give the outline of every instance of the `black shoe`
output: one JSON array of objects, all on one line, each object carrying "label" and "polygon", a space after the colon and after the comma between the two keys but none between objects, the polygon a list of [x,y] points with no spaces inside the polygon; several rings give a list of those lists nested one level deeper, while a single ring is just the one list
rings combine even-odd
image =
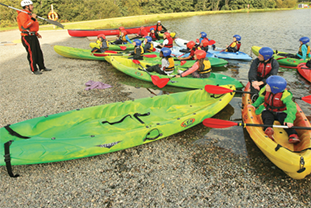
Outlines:
[{"label": "black shoe", "polygon": [[41,75],[43,73],[39,71],[34,71],[33,74],[37,75]]},{"label": "black shoe", "polygon": [[51,71],[53,69],[44,68],[46,69],[41,69],[44,71]]}]

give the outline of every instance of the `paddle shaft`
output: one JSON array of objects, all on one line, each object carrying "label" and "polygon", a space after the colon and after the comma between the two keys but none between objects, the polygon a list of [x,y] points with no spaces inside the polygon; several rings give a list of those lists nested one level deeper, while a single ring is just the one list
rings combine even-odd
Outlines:
[{"label": "paddle shaft", "polygon": [[[241,93],[253,94],[257,94],[258,93],[245,91],[240,91],[232,90],[232,92]],[[302,97],[293,97],[293,99],[298,99],[302,100]]]},{"label": "paddle shaft", "polygon": [[[62,28],[63,30],[64,28],[64,26],[58,22],[52,20],[46,19],[37,15],[37,18],[44,20],[50,23]],[[16,8],[2,3],[0,3],[0,5],[5,6],[12,9],[28,14],[29,14],[29,13],[23,10],[19,9]]]},{"label": "paddle shaft", "polygon": [[[266,127],[281,128],[289,128],[288,126],[284,125],[271,125],[259,124],[255,124],[241,123],[237,123],[237,126],[247,126],[262,127]],[[304,127],[298,126],[294,126],[290,128],[298,129],[302,129],[311,130],[311,127]]]}]

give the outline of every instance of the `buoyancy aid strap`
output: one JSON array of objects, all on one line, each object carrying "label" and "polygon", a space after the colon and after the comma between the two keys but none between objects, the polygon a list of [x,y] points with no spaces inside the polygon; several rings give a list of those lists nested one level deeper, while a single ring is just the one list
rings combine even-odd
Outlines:
[{"label": "buoyancy aid strap", "polygon": [[6,164],[7,171],[10,177],[11,177],[15,178],[19,176],[18,174],[14,175],[12,171],[11,161],[10,152],[10,145],[12,144],[13,140],[11,140],[7,142],[4,145],[5,154],[4,157],[5,159],[4,160]]},{"label": "buoyancy aid strap", "polygon": [[8,131],[10,135],[18,137],[24,139],[29,139],[30,137],[20,135],[20,134],[13,130],[10,126],[10,124],[7,125],[3,127]]}]

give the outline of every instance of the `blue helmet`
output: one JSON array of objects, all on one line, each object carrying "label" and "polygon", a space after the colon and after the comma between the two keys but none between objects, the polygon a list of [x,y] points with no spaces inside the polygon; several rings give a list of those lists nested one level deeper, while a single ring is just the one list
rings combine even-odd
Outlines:
[{"label": "blue helmet", "polygon": [[283,92],[287,85],[287,84],[286,80],[282,77],[277,75],[273,75],[267,78],[269,79],[266,79],[266,83],[270,86],[271,90],[272,93],[275,94],[281,92]]},{"label": "blue helmet", "polygon": [[261,54],[264,58],[264,60],[267,60],[271,58],[273,54],[274,53],[272,49],[268,47],[263,47],[259,50],[259,54]]},{"label": "blue helmet", "polygon": [[162,52],[164,57],[167,57],[171,55],[171,50],[168,48],[165,47],[161,49],[161,53]]},{"label": "blue helmet", "polygon": [[151,42],[152,40],[153,39],[149,36],[144,37],[147,39],[147,42]]},{"label": "blue helmet", "polygon": [[137,39],[132,40],[136,43],[136,46],[141,46],[142,43],[141,40]]},{"label": "blue helmet", "polygon": [[241,36],[239,35],[235,35],[232,37],[235,37],[237,41],[240,41],[241,40]]},{"label": "blue helmet", "polygon": [[207,36],[208,35],[204,32],[202,32],[200,33],[202,38],[206,38]]},{"label": "blue helmet", "polygon": [[304,44],[308,43],[310,40],[308,37],[303,37],[298,40],[300,41]]},{"label": "blue helmet", "polygon": [[150,28],[150,33],[153,29],[154,31],[154,28]]}]

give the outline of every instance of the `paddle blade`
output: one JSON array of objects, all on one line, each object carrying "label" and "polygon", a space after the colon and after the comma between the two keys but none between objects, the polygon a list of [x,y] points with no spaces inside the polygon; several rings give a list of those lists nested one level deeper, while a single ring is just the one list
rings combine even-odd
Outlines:
[{"label": "paddle blade", "polygon": [[218,86],[212,85],[205,85],[205,89],[208,93],[215,94],[223,94],[233,92],[233,90],[226,88]]},{"label": "paddle blade", "polygon": [[170,80],[169,78],[162,78],[158,80],[156,84],[157,87],[161,88],[165,87]]},{"label": "paddle blade", "polygon": [[302,97],[301,100],[302,100],[310,104],[311,104],[311,95],[307,95],[309,96]]},{"label": "paddle blade", "polygon": [[181,62],[181,66],[185,64],[187,62],[185,61],[181,61],[180,64]]},{"label": "paddle blade", "polygon": [[214,45],[216,42],[214,40],[210,40],[208,43],[208,45]]},{"label": "paddle blade", "polygon": [[139,60],[132,59],[134,60],[131,61],[135,64],[140,64]]},{"label": "paddle blade", "polygon": [[108,50],[106,50],[105,53],[117,54],[119,52]]},{"label": "paddle blade", "polygon": [[109,54],[101,53],[93,53],[93,55],[98,57],[109,56]]},{"label": "paddle blade", "polygon": [[196,42],[199,43],[200,43],[199,39],[196,39]]},{"label": "paddle blade", "polygon": [[121,50],[126,50],[128,48],[125,46],[119,46]]},{"label": "paddle blade", "polygon": [[156,48],[152,48],[154,49],[151,51],[155,52],[156,50]]},{"label": "paddle blade", "polygon": [[156,58],[158,56],[155,54],[147,54],[142,56],[145,56],[143,57],[152,58]]},{"label": "paddle blade", "polygon": [[151,79],[153,84],[157,86],[158,82],[160,79],[159,77],[155,75],[151,75]]},{"label": "paddle blade", "polygon": [[228,128],[234,126],[238,126],[238,123],[233,122],[231,121],[223,120],[212,118],[208,118],[203,120],[203,125],[204,125],[211,128]]}]

